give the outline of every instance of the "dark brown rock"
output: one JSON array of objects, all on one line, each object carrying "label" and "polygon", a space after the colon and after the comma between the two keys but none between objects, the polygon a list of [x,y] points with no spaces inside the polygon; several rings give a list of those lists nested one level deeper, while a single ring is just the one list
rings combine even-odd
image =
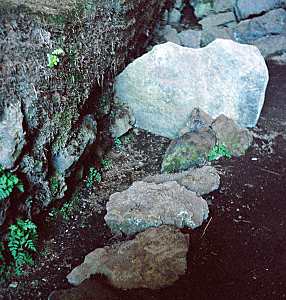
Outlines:
[{"label": "dark brown rock", "polygon": [[74,285],[78,285],[93,274],[99,273],[105,275],[114,287],[126,289],[141,288],[146,288],[155,289],[167,286],[172,284],[182,275],[186,272],[187,266],[187,259],[186,257],[189,245],[189,236],[183,234],[178,230],[170,226],[162,226],[158,228],[151,228],[142,233],[140,233],[132,240],[114,245],[110,247],[99,248],[88,254],[85,258],[84,263],[74,269],[67,277],[68,281]]}]

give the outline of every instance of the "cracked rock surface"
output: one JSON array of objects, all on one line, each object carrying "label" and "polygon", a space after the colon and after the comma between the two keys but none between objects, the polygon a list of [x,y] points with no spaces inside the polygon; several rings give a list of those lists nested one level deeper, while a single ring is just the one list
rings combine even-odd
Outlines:
[{"label": "cracked rock surface", "polygon": [[107,211],[105,218],[106,223],[114,233],[118,233],[122,232],[129,235],[146,230],[151,227],[158,227],[162,225],[174,225],[179,228],[188,227],[195,228],[201,225],[204,220],[208,217],[208,207],[207,203],[203,198],[198,196],[193,192],[188,190],[184,187],[173,181],[160,184],[138,181],[131,184],[133,185],[123,192],[118,192],[111,195],[106,207]]},{"label": "cracked rock surface", "polygon": [[151,228],[142,233],[140,233],[132,240],[121,243],[115,245],[97,249],[87,255],[82,264],[74,269],[67,277],[70,284],[78,285],[93,274],[99,273],[105,275],[113,286],[124,289],[141,288],[145,288],[156,289],[170,285],[178,279],[179,275],[183,275],[187,268],[187,261],[186,256],[189,244],[189,236],[182,233],[177,229],[171,226],[162,226],[158,228]]}]

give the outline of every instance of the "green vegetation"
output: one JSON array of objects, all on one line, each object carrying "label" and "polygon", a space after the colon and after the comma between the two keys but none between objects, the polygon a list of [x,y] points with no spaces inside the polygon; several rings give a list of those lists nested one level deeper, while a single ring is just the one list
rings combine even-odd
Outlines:
[{"label": "green vegetation", "polygon": [[57,216],[61,215],[64,220],[67,221],[70,219],[71,211],[72,213],[73,207],[74,207],[72,202],[66,202],[68,203],[64,203],[64,205],[60,208],[61,209],[53,208],[49,214],[53,219],[56,219]]},{"label": "green vegetation", "polygon": [[96,168],[92,167],[89,170],[86,182],[86,186],[87,188],[91,188],[93,186],[94,182],[95,181],[99,183],[100,183],[102,178],[101,179],[101,175],[100,173]]},{"label": "green vegetation", "polygon": [[102,161],[101,159],[101,164],[104,170],[110,170],[112,168],[112,164],[111,160],[107,159],[103,159]]},{"label": "green vegetation", "polygon": [[24,188],[23,184],[17,176],[8,171],[5,171],[1,164],[0,166],[0,201],[1,201],[10,196],[14,188],[17,187],[20,192],[24,192]]},{"label": "green vegetation", "polygon": [[51,54],[47,54],[48,58],[48,65],[46,65],[50,68],[52,68],[56,66],[57,64],[58,66],[59,60],[60,62],[59,57],[60,55],[64,54],[64,52],[62,48],[58,48],[54,50]]},{"label": "green vegetation", "polygon": [[9,268],[7,264],[6,263],[4,255],[4,250],[5,250],[4,246],[2,242],[0,242],[0,277],[1,281],[7,278],[9,272]]},{"label": "green vegetation", "polygon": [[219,159],[221,157],[231,158],[232,156],[231,152],[227,149],[225,145],[221,144],[222,145],[215,145],[210,151],[208,155],[208,160],[211,161]]},{"label": "green vegetation", "polygon": [[122,147],[122,142],[119,137],[116,137],[114,140],[114,144],[117,149],[121,149]]},{"label": "green vegetation", "polygon": [[[3,243],[4,242],[0,242],[0,276],[1,280],[5,279],[14,273],[17,275],[21,275],[23,272],[23,267],[26,265],[32,265],[33,261],[32,254],[37,252],[35,245],[38,237],[37,230],[37,226],[31,221],[29,219],[25,220],[17,219],[15,224],[10,225],[8,235],[8,246],[6,250]],[[11,260],[8,264],[8,258],[10,254]],[[4,252],[7,252],[7,255],[5,256]]]},{"label": "green vegetation", "polygon": [[50,216],[52,220],[54,220],[59,216],[60,216],[66,221],[68,221],[69,220],[72,213],[76,208],[79,203],[79,197],[77,192],[73,197],[71,201],[64,203],[62,207],[60,208],[54,208],[49,212],[49,216]]},{"label": "green vegetation", "polygon": [[8,247],[14,260],[15,272],[16,275],[21,275],[23,266],[28,265],[33,265],[33,259],[31,255],[33,252],[37,252],[35,244],[38,238],[37,231],[37,227],[32,221],[28,220],[29,219],[25,220],[17,219],[16,224],[12,224],[9,228],[8,243]]},{"label": "green vegetation", "polygon": [[55,197],[60,187],[60,183],[57,177],[55,176],[54,176],[50,178],[50,185],[51,191],[53,196]]}]

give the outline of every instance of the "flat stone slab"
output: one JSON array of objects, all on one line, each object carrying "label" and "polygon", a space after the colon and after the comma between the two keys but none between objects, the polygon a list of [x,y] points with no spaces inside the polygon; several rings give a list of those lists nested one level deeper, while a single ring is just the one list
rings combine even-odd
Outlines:
[{"label": "flat stone slab", "polygon": [[173,225],[179,228],[187,227],[194,228],[199,227],[207,217],[209,212],[207,203],[203,198],[196,195],[196,193],[188,190],[184,187],[173,181],[159,184],[136,181],[127,190],[111,195],[106,207],[107,211],[105,218],[106,223],[114,233],[124,233],[129,235],[146,230],[151,227],[158,227],[162,225]]},{"label": "flat stone slab", "polygon": [[182,275],[187,271],[187,253],[189,246],[189,235],[185,235],[178,230],[171,226],[162,226],[158,228],[151,228],[142,233],[139,233],[134,239],[111,246],[96,249],[85,257],[84,262],[73,270],[67,277],[69,284],[78,285],[93,274],[102,274],[106,276],[111,284],[115,287],[124,289],[143,288],[156,289],[168,286],[172,284]]},{"label": "flat stone slab", "polygon": [[197,195],[202,195],[207,194],[213,191],[218,189],[220,184],[220,177],[217,171],[214,167],[210,166],[204,166],[201,168],[196,168],[181,172],[180,173],[166,174],[150,175],[142,180],[146,182],[153,183],[152,182],[157,184],[166,182],[171,181],[175,181],[179,184],[185,187],[189,190],[197,193]]},{"label": "flat stone slab", "polygon": [[134,115],[136,122],[136,126],[156,134],[173,139],[179,135],[179,131],[184,127],[192,110],[196,107],[200,108],[214,118],[222,114],[232,119],[241,127],[254,127],[258,120],[264,102],[265,92],[268,81],[268,70],[263,57],[255,46],[240,44],[230,40],[218,39],[201,49],[195,49],[183,47],[170,42],[153,47],[151,51],[137,59],[127,66],[124,71],[117,76],[115,87],[117,101],[127,104]]},{"label": "flat stone slab", "polygon": [[257,1],[241,0],[237,0],[235,3],[234,8],[236,15],[239,20],[248,18],[249,17],[254,15],[258,15],[264,12],[266,12],[273,9],[281,7],[286,5],[286,1],[284,0],[261,0]]}]

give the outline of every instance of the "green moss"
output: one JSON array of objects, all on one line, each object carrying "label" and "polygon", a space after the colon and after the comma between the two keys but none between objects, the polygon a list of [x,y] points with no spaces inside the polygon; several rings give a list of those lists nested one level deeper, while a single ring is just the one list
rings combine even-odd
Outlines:
[{"label": "green moss", "polygon": [[60,182],[56,175],[50,178],[50,189],[52,193],[53,196],[57,196],[56,195],[60,187]]}]

